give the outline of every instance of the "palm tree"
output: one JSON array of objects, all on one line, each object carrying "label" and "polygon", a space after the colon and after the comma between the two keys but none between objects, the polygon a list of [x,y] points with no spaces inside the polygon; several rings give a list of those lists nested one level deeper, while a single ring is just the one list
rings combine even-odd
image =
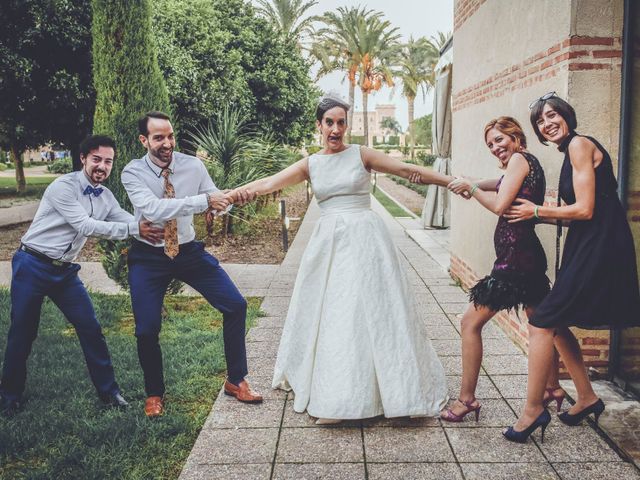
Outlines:
[{"label": "palm tree", "polygon": [[434,45],[438,52],[439,52],[449,40],[453,34],[450,32],[444,33],[439,30],[435,36],[431,36],[430,42]]},{"label": "palm tree", "polygon": [[[360,63],[357,32],[357,26],[362,22],[366,22],[369,18],[382,15],[382,13],[359,7],[340,7],[334,12],[327,12],[318,20],[326,25],[317,32],[317,40],[313,43],[310,53],[320,64],[320,68],[317,74],[317,79],[331,72],[341,70],[346,71],[349,84],[349,104],[354,105],[356,77]],[[353,108],[348,113],[346,135],[350,142],[353,113]]]},{"label": "palm tree", "polygon": [[364,117],[363,124],[365,143],[368,147],[368,96],[381,88],[383,83],[393,87],[393,77],[391,68],[395,61],[399,51],[399,43],[400,35],[397,28],[391,28],[390,22],[382,19],[382,15],[375,15],[364,19],[360,18],[355,29],[356,38],[355,42],[358,49],[356,57],[359,61],[357,68],[359,79],[358,83],[362,92]]},{"label": "palm tree", "polygon": [[415,140],[414,125],[413,127],[414,117],[415,98],[420,90],[424,98],[428,92],[434,85],[434,68],[439,56],[435,45],[430,41],[423,37],[416,40],[410,37],[408,43],[402,47],[399,57],[398,68],[395,72],[395,76],[403,81],[402,94],[407,100],[408,104],[408,116],[410,147],[410,157],[414,158]]},{"label": "palm tree", "polygon": [[318,18],[314,16],[305,17],[306,12],[319,2],[316,0],[257,0],[258,5],[257,12],[270,22],[275,30],[281,33],[288,39],[293,40],[300,46],[303,37],[314,33],[313,23]]},{"label": "palm tree", "polygon": [[386,117],[381,120],[380,124],[380,128],[390,131],[397,135],[402,132],[401,126],[398,121],[394,118],[390,117]]}]

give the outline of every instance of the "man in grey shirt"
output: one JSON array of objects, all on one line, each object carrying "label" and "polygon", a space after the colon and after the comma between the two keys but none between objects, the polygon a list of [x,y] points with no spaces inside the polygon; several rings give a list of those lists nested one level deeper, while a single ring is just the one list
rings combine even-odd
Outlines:
[{"label": "man in grey shirt", "polygon": [[248,374],[245,343],[246,302],[215,257],[205,251],[202,242],[195,241],[193,214],[207,210],[222,211],[228,207],[230,199],[216,188],[203,163],[197,158],[174,151],[175,145],[174,133],[168,116],[160,112],[150,112],[139,121],[139,137],[148,152],[143,158],[133,160],[124,168],[121,178],[133,206],[136,218],[146,218],[164,227],[165,237],[163,246],[154,246],[142,238],[135,237],[128,256],[129,280],[139,359],[144,375],[146,395],[145,412],[148,417],[156,417],[163,414],[165,389],[162,357],[159,340],[163,299],[167,288],[172,279],[178,279],[193,287],[204,296],[209,303],[223,313],[223,335],[228,377],[224,387],[225,393],[247,403],[259,403],[263,398],[251,390],[244,377]]},{"label": "man in grey shirt", "polygon": [[84,285],[78,277],[79,265],[73,263],[89,236],[123,240],[134,233],[152,243],[161,242],[164,232],[143,219],[137,220],[121,208],[112,193],[101,184],[108,178],[112,168],[116,150],[114,141],[110,137],[96,135],[89,137],[79,146],[83,170],[60,176],[46,189],[34,219],[12,260],[11,306],[11,320],[0,385],[0,410],[6,414],[14,413],[21,405],[26,379],[26,363],[37,333],[42,303],[46,295],[55,303],[75,329],[83,351],[91,379],[101,399],[110,405],[127,406],[116,382],[109,352],[92,304]]}]

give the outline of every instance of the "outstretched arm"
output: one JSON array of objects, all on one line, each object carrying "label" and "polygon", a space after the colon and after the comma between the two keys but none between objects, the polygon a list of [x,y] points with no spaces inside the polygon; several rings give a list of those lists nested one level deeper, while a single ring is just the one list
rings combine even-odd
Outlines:
[{"label": "outstretched arm", "polygon": [[529,165],[523,155],[516,153],[510,159],[497,196],[495,193],[497,182],[493,183],[493,190],[485,190],[482,186],[492,185],[488,181],[482,185],[479,183],[475,183],[468,179],[462,178],[457,179],[448,187],[455,193],[469,192],[477,201],[487,209],[497,215],[501,217],[513,203],[520,188],[525,178],[529,171]]},{"label": "outstretched arm", "polygon": [[454,180],[454,176],[445,175],[424,167],[403,162],[393,158],[377,150],[367,147],[361,147],[361,155],[363,163],[368,170],[373,170],[383,173],[388,173],[408,179],[416,174],[420,176],[420,183],[429,184],[434,184],[442,186],[447,186],[450,182]]},{"label": "outstretched arm", "polygon": [[234,199],[234,202],[243,203],[248,200],[252,200],[255,196],[268,194],[282,189],[288,186],[294,185],[303,181],[309,179],[308,162],[308,158],[304,158],[300,160],[274,175],[251,182],[243,186],[236,188],[227,194]]}]

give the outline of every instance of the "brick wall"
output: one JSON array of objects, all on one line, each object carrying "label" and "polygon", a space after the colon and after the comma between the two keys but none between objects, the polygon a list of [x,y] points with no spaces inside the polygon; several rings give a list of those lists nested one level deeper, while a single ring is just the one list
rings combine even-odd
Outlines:
[{"label": "brick wall", "polygon": [[471,17],[486,0],[459,0],[456,4],[454,8],[454,31],[458,29]]},{"label": "brick wall", "polygon": [[573,36],[540,51],[521,62],[504,69],[460,91],[453,93],[452,106],[454,112],[464,109],[470,106],[491,100],[521,89],[526,88],[556,76],[563,70],[574,71],[597,70],[620,70],[622,53],[621,48],[621,38],[601,37],[587,37]]}]

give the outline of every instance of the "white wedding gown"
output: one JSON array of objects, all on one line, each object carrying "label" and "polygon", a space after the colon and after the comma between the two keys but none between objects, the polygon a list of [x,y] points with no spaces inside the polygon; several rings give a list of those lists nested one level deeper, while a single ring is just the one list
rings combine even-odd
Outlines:
[{"label": "white wedding gown", "polygon": [[311,416],[332,419],[357,419],[382,416],[436,416],[448,400],[444,370],[426,335],[425,328],[417,312],[413,296],[390,235],[381,218],[370,209],[370,175],[362,163],[359,145],[352,145],[340,153],[328,155],[313,154],[309,159],[309,172],[314,192],[322,212],[302,259],[279,347],[272,387],[294,390],[294,411],[308,412]]}]

